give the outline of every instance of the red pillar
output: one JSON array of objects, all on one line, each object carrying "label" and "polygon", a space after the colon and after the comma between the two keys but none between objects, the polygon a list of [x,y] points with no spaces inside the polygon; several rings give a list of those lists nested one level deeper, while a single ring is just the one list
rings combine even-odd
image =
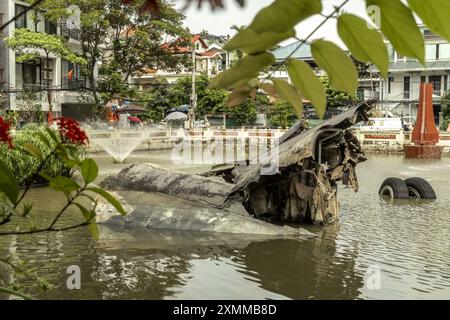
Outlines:
[{"label": "red pillar", "polygon": [[414,129],[412,133],[412,145],[405,145],[404,148],[406,158],[431,159],[440,159],[443,151],[443,147],[436,146],[440,139],[438,130],[436,127],[434,117],[432,97],[433,92],[433,88],[432,84],[426,84],[422,83],[420,86],[419,105],[417,117]]}]

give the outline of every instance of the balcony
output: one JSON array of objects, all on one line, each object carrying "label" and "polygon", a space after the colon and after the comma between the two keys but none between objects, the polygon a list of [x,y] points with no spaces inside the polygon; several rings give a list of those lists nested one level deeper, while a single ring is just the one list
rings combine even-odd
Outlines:
[{"label": "balcony", "polygon": [[61,90],[73,91],[77,91],[84,90],[88,87],[87,84],[87,79],[83,78],[74,78],[70,79],[67,77],[63,77],[61,83]]},{"label": "balcony", "polygon": [[60,29],[61,36],[67,39],[81,40],[81,31],[78,29],[69,29],[65,23],[62,23]]}]

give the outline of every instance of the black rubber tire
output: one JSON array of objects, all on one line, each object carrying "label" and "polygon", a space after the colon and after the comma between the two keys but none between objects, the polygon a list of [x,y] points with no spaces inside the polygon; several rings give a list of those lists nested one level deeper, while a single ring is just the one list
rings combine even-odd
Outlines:
[{"label": "black rubber tire", "polygon": [[385,180],[382,184],[380,188],[379,193],[381,195],[386,195],[392,197],[390,198],[399,199],[409,199],[409,191],[405,181],[399,178],[391,177]]},{"label": "black rubber tire", "polygon": [[412,177],[414,178],[409,178],[405,180],[405,182],[408,188],[415,190],[419,194],[421,199],[434,200],[437,198],[434,190],[430,184],[424,179],[419,177]]}]

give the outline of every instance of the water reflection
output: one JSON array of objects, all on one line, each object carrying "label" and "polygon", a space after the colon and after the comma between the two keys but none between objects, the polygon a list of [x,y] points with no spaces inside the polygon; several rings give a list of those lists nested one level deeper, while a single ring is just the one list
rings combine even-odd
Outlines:
[{"label": "water reflection", "polygon": [[[85,229],[58,233],[19,237],[0,238],[0,254],[9,253],[38,267],[38,274],[49,280],[56,288],[44,293],[30,291],[42,298],[55,299],[302,299],[450,298],[450,215],[448,209],[450,205],[449,180],[450,159],[431,164],[403,161],[402,157],[368,155],[371,160],[358,167],[360,192],[356,194],[349,190],[340,190],[342,213],[340,223],[321,229],[312,229],[319,237],[310,240],[277,239],[163,230],[134,230],[101,228],[102,240],[93,242]],[[420,176],[432,182],[439,200],[432,202],[387,203],[378,197],[377,192],[382,181],[389,176],[409,177]],[[82,274],[82,290],[67,290],[67,266],[80,265]],[[370,266],[378,266],[381,271],[381,286],[379,290],[370,290],[365,284],[365,274]],[[33,191],[36,199],[45,197],[54,203],[58,201],[44,189]],[[48,211],[45,204],[37,210]],[[32,283],[23,283],[30,288]]]}]

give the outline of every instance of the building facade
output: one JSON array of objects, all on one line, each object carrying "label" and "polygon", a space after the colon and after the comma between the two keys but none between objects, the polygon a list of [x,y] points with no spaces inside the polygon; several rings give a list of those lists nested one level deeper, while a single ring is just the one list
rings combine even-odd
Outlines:
[{"label": "building facade", "polygon": [[[405,57],[397,53],[390,43],[386,42],[390,58],[389,75],[387,79],[382,78],[379,71],[373,66],[364,70],[359,70],[359,84],[357,95],[360,100],[379,99],[378,107],[381,115],[391,117],[402,117],[405,122],[414,122],[417,114],[420,83],[432,83],[434,90],[433,100],[436,124],[440,122],[439,115],[441,108],[441,98],[450,88],[450,43],[443,38],[434,34],[424,26],[420,26],[425,42],[426,57],[425,66],[414,59]],[[274,53],[277,63],[280,63],[292,54],[292,58],[302,60],[310,64],[319,77],[326,74],[317,67],[312,56],[309,44],[304,44],[293,55],[292,52],[300,45],[299,41],[287,46],[277,49]],[[290,81],[286,70],[281,69],[273,72],[273,77]]]},{"label": "building facade", "polygon": [[[190,38],[191,47],[177,47],[173,54],[181,55],[186,55],[193,61],[195,56],[195,69],[196,75],[205,74],[212,77],[226,70],[230,67],[232,60],[232,54],[226,51],[220,46],[214,43],[210,44],[199,35],[193,35],[191,39]],[[192,75],[192,70],[185,68],[180,71],[171,71],[159,69],[157,70],[148,68],[143,70],[143,74],[134,76],[133,79],[133,83],[138,86],[141,91],[151,86],[158,79],[166,79],[169,84],[175,83],[180,78]],[[193,48],[195,51],[195,55],[192,52]]]},{"label": "building facade", "polygon": [[[4,30],[0,38],[0,91],[7,96],[6,103],[2,108],[19,111],[24,108],[30,97],[34,98],[34,104],[39,105],[42,111],[48,111],[49,107],[46,88],[51,87],[51,93],[52,111],[56,117],[66,112],[68,115],[77,114],[84,105],[80,100],[80,91],[88,86],[87,82],[81,75],[80,67],[58,57],[50,55],[48,62],[43,51],[40,58],[32,62],[20,63],[16,62],[16,52],[6,46],[4,39],[13,35],[16,28],[26,28],[32,31],[64,36],[68,41],[68,46],[76,52],[80,45],[76,39],[78,35],[77,30],[70,29],[63,25],[57,26],[46,20],[38,14],[38,20],[33,19],[33,11],[29,11],[14,22],[9,24]],[[11,19],[18,14],[25,11],[30,4],[19,0],[1,0],[0,5],[0,25]]]},{"label": "building facade", "polygon": [[440,122],[439,115],[441,108],[441,98],[450,87],[450,43],[443,38],[434,34],[424,26],[420,26],[421,30],[424,36],[425,42],[425,66],[414,59],[405,57],[396,52],[390,43],[388,43],[390,62],[388,79],[380,79],[380,106],[389,116],[400,117],[404,118],[407,122],[413,122],[417,114],[420,83],[429,83],[433,84],[433,97],[434,111],[436,124]]}]

